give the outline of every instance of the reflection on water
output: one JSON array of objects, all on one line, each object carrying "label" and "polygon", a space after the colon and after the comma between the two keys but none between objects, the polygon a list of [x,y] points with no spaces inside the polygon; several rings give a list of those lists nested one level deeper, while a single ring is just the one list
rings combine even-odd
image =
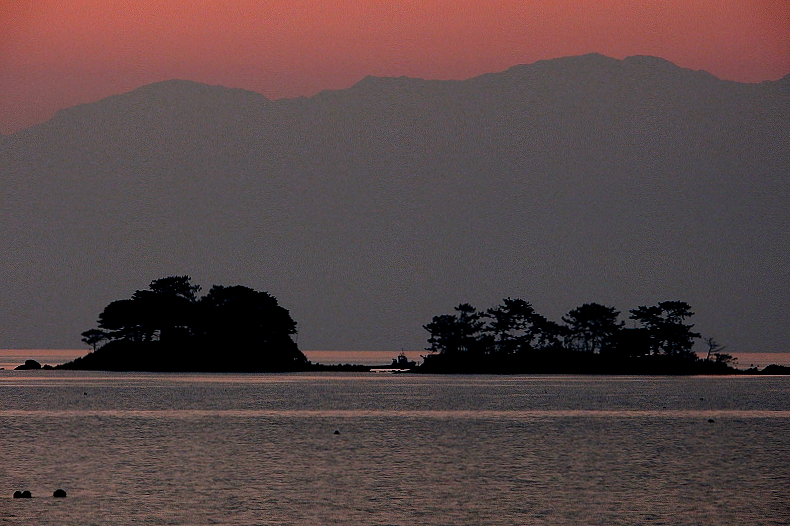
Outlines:
[{"label": "reflection on water", "polygon": [[630,418],[703,419],[716,417],[720,419],[781,418],[790,418],[790,411],[746,410],[735,411],[719,410],[609,411],[601,410],[509,411],[493,411],[455,410],[451,411],[411,410],[357,410],[283,410],[279,411],[267,410],[64,410],[56,411],[40,410],[30,411],[10,410],[0,411],[1,417],[52,418],[97,417],[165,419],[195,419],[211,417],[222,418],[359,418],[394,417],[407,419],[468,420],[492,419],[501,420],[525,420],[567,418]]},{"label": "reflection on water", "polygon": [[[0,473],[0,524],[394,524],[398,525],[643,524],[787,524],[790,515],[785,492],[790,479],[790,379],[783,377],[676,378],[527,376],[434,376],[353,374],[224,375],[27,372],[0,375],[0,443],[4,465]],[[35,499],[10,499],[16,489],[31,489]],[[69,493],[67,499],[52,499],[52,490],[62,487]]]},{"label": "reflection on water", "polygon": [[[411,360],[422,362],[421,356],[428,352],[423,350],[393,351],[343,351],[309,350],[304,352],[307,358],[314,363],[331,364],[355,364],[372,366],[377,365],[389,365],[402,351]],[[88,353],[89,349],[69,349],[61,350],[41,349],[23,350],[18,349],[6,350],[0,349],[0,368],[10,370],[30,359],[35,360],[42,364],[59,365],[75,359]],[[218,355],[221,360],[221,351]]]},{"label": "reflection on water", "polygon": [[[304,352],[308,359],[315,363],[332,364],[387,365],[402,351],[341,351],[309,350]],[[44,364],[55,365],[65,363],[85,354],[89,351],[84,349],[72,350],[0,350],[0,368],[9,370],[23,363],[28,359],[32,359]],[[743,369],[754,366],[761,368],[771,364],[790,366],[790,353],[742,353],[732,352],[737,359],[737,367]],[[428,352],[424,350],[405,350],[404,353],[409,360],[422,361],[421,356]]]},{"label": "reflection on water", "polygon": [[356,364],[373,366],[374,365],[389,365],[402,352],[406,355],[408,359],[421,363],[422,361],[421,355],[425,355],[429,351],[421,350],[397,351],[337,351],[314,350],[310,351],[303,351],[308,359],[315,363],[330,364]]},{"label": "reflection on water", "polygon": [[0,368],[7,370],[13,369],[17,366],[22,364],[28,359],[32,359],[37,361],[42,364],[46,364],[55,365],[65,363],[74,359],[87,353],[88,351],[84,349],[77,350],[29,349],[0,349]]}]

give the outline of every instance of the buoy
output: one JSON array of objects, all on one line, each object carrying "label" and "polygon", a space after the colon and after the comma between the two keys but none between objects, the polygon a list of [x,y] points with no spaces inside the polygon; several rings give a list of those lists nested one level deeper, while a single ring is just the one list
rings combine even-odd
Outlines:
[{"label": "buoy", "polygon": [[334,435],[338,435],[340,434],[339,430],[335,430],[334,433]]},{"label": "buoy", "polygon": [[58,498],[65,498],[67,495],[64,489],[58,489],[53,493],[53,497]]}]

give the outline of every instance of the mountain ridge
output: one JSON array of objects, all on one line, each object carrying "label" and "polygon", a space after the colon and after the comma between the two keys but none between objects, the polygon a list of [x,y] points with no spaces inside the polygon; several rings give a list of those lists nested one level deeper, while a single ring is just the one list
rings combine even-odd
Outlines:
[{"label": "mountain ridge", "polygon": [[302,348],[372,349],[419,348],[425,344],[421,325],[464,300],[485,308],[508,296],[525,298],[553,320],[586,301],[604,302],[623,310],[670,299],[685,299],[697,310],[700,330],[737,351],[782,350],[790,339],[790,313],[778,306],[790,292],[780,270],[788,265],[788,120],[787,80],[753,84],[734,83],[651,59],[618,60],[595,54],[526,65],[461,81],[369,77],[345,90],[324,91],[313,96],[271,101],[253,92],[184,81],[165,81],[61,113],[55,119],[1,139],[0,249],[8,258],[0,273],[7,286],[0,294],[0,347],[73,347],[104,305],[164,275],[191,274],[196,283],[242,282],[276,295],[299,323]]},{"label": "mountain ridge", "polygon": [[[170,79],[143,85],[130,91],[113,95],[94,101],[58,110],[51,120],[31,126],[33,128],[86,109],[98,104],[110,104],[114,102],[139,101],[141,95],[152,94],[166,97],[170,102],[202,92],[204,96],[210,92],[219,95],[239,95],[238,99],[245,98],[258,100],[263,103],[285,103],[324,97],[330,94],[357,91],[370,85],[379,90],[384,86],[391,86],[415,84],[430,85],[462,84],[467,83],[471,84],[483,82],[487,79],[514,76],[532,75],[548,70],[557,71],[559,66],[568,65],[584,69],[605,67],[610,70],[618,67],[622,72],[632,67],[654,69],[658,65],[662,69],[676,74],[680,73],[725,83],[729,83],[746,86],[755,86],[767,83],[790,83],[790,74],[776,81],[765,81],[758,83],[745,83],[720,79],[707,71],[683,68],[663,58],[646,55],[632,55],[620,60],[596,53],[542,60],[533,63],[514,65],[500,72],[485,73],[465,80],[441,80],[402,76],[396,77],[367,75],[348,88],[323,90],[313,95],[276,99],[269,99],[259,93],[241,88],[229,88],[218,84],[212,85],[184,79]],[[21,130],[9,136],[25,131]]]}]

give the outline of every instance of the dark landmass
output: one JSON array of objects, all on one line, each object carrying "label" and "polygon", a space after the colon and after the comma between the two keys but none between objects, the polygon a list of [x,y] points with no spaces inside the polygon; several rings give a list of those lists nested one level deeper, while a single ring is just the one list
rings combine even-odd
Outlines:
[{"label": "dark landmass", "polygon": [[[16,370],[51,370],[56,368],[48,364],[41,365],[40,363],[35,360],[30,359],[23,362],[25,363],[20,365],[13,369]],[[1,371],[4,368],[0,368]]]},{"label": "dark landmass", "polygon": [[660,375],[664,376],[681,375],[790,375],[790,367],[772,364],[762,369],[754,368],[743,370],[729,365],[702,359],[691,360],[662,356],[647,356],[624,359],[615,359],[604,356],[572,351],[564,351],[545,359],[516,356],[477,359],[472,356],[468,356],[448,358],[441,355],[427,355],[423,364],[415,369],[414,372],[440,374],[545,374],[600,375]]},{"label": "dark landmass", "polygon": [[55,366],[55,369],[66,370],[127,371],[166,372],[287,372],[308,370],[311,366],[310,362],[294,354],[294,348],[286,349],[280,353],[270,348],[264,353],[254,342],[244,343],[240,342],[228,353],[217,353],[216,347],[191,344],[170,344],[166,342],[135,342],[113,341],[86,355],[64,364]]},{"label": "dark landmass", "polygon": [[100,314],[97,328],[82,332],[84,342],[95,347],[93,352],[57,367],[57,369],[80,370],[178,372],[278,372],[307,370],[312,366],[290,336],[296,333],[296,323],[272,295],[242,286],[213,286],[206,295],[199,297],[200,286],[192,284],[190,276],[173,276],[152,281],[148,289],[136,291],[130,299],[110,302]]},{"label": "dark landmass", "polygon": [[742,372],[745,374],[776,375],[790,375],[790,367],[773,364],[771,364],[760,370],[756,368],[750,368]]},{"label": "dark landmass", "polygon": [[782,307],[790,296],[788,226],[790,222],[790,78],[752,84],[727,81],[653,57],[610,58],[595,54],[537,62],[462,81],[367,77],[353,87],[296,99],[271,101],[256,93],[184,81],[165,81],[59,112],[52,120],[1,139],[2,206],[0,210],[0,252],[5,256],[0,302],[3,319],[0,348],[70,348],[102,307],[166,268],[185,268],[197,276],[215,276],[261,289],[277,284],[277,296],[300,322],[299,345],[305,348],[422,348],[421,325],[449,301],[490,305],[507,291],[528,297],[555,318],[583,299],[599,298],[608,304],[636,305],[682,294],[700,310],[699,328],[716,334],[734,348],[783,352],[790,338],[790,310]]},{"label": "dark landmass", "polygon": [[319,372],[370,372],[375,366],[370,366],[355,364],[330,364],[310,363],[307,370]]},{"label": "dark landmass", "polygon": [[[296,333],[296,323],[272,295],[245,287],[213,286],[207,295],[199,297],[200,286],[192,284],[189,276],[173,276],[152,281],[147,290],[137,290],[130,299],[111,302],[98,317],[98,328],[83,332],[83,341],[95,347],[93,352],[55,368],[69,370],[181,372],[253,372],[342,371],[363,372],[377,370],[441,374],[575,374],[612,375],[728,375],[741,374],[790,375],[790,367],[770,365],[762,369],[738,370],[734,359],[712,336],[703,339],[709,351],[703,360],[692,350],[696,340],[703,337],[688,320],[695,314],[685,301],[666,301],[650,306],[640,306],[629,311],[635,326],[627,329],[616,308],[588,302],[562,316],[562,323],[556,323],[537,313],[530,303],[521,299],[505,298],[501,304],[481,312],[466,302],[454,308],[455,313],[435,316],[424,328],[429,334],[429,353],[420,366],[401,352],[389,366],[337,365],[314,364],[307,360],[290,336]],[[43,369],[36,360],[28,360],[16,370]]]},{"label": "dark landmass", "polygon": [[570,311],[557,323],[537,313],[530,303],[521,299],[506,298],[500,305],[481,311],[466,303],[456,306],[453,313],[436,316],[424,327],[429,333],[429,355],[425,356],[423,364],[414,370],[424,373],[560,374],[669,375],[782,374],[789,374],[790,368],[772,365],[760,371],[756,369],[740,370],[735,367],[736,359],[712,337],[703,338],[708,352],[703,360],[693,351],[694,342],[702,337],[688,321],[694,315],[689,304],[682,301],[665,301],[652,306],[643,306],[630,310],[630,318],[637,326],[627,329],[616,308],[594,303],[585,304]]},{"label": "dark landmass", "polygon": [[696,361],[669,360],[658,357],[645,357],[624,362],[609,360],[599,356],[570,351],[563,355],[556,356],[551,360],[530,360],[520,357],[513,357],[497,359],[477,359],[471,356],[458,359],[447,359],[438,355],[427,355],[423,364],[405,368],[395,365],[370,366],[357,364],[325,364],[309,362],[301,368],[283,368],[279,370],[257,367],[250,364],[242,365],[217,364],[201,366],[187,362],[171,363],[158,363],[154,357],[150,362],[143,359],[122,361],[112,360],[109,365],[102,359],[91,358],[93,353],[64,365],[31,367],[24,365],[17,366],[14,370],[54,370],[140,371],[151,372],[279,372],[367,372],[383,370],[401,373],[407,372],[429,374],[485,374],[624,375],[790,375],[790,367],[772,364],[761,369],[754,367],[745,370],[700,359]]},{"label": "dark landmass", "polygon": [[18,366],[13,370],[38,370],[42,369],[41,364],[35,360],[29,359],[24,362],[24,364]]}]

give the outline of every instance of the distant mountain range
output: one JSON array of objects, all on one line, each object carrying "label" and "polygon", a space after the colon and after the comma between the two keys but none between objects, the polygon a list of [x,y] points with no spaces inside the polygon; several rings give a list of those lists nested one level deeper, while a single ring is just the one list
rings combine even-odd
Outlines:
[{"label": "distant mountain range", "polygon": [[64,110],[47,122],[0,139],[0,254],[0,348],[74,348],[106,304],[164,276],[188,274],[206,289],[213,283],[242,284],[274,294],[299,323],[299,347],[305,349],[412,349],[425,347],[424,323],[464,301],[484,309],[511,295],[531,301],[537,311],[555,320],[575,306],[594,301],[627,310],[665,300],[684,299],[696,309],[697,329],[737,352],[788,351],[790,331],[790,77],[752,85],[726,81],[652,57],[611,58],[587,55],[539,62],[462,81],[367,77],[349,89],[323,92],[312,97],[273,101],[253,92],[176,80],[147,85],[131,92]]}]

